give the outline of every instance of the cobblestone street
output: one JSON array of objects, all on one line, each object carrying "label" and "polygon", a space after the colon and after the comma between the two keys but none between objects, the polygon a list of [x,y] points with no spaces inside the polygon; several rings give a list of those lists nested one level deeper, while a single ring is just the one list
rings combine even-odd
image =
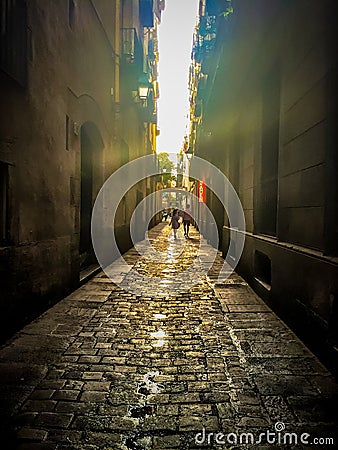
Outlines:
[{"label": "cobblestone street", "polygon": [[[318,360],[248,286],[238,275],[232,274],[224,283],[217,283],[217,275],[224,262],[219,253],[207,276],[195,272],[200,281],[187,292],[175,293],[175,274],[187,268],[200,251],[207,253],[208,246],[192,228],[190,240],[186,240],[180,227],[178,239],[174,241],[169,227],[163,222],[149,232],[149,238],[155,247],[168,253],[167,264],[157,264],[147,260],[133,248],[124,255],[129,267],[152,278],[154,282],[142,285],[132,272],[122,271],[119,275],[122,284],[133,285],[133,293],[128,292],[114,283],[102,272],[61,301],[15,335],[0,351],[2,434],[5,442],[4,449],[41,450],[101,449],[122,450],[217,448],[221,449],[314,448],[337,448],[337,444],[321,441],[322,445],[315,445],[313,438],[334,438],[337,409],[337,387],[331,375]],[[299,444],[280,445],[271,438],[276,429],[281,440],[285,432],[295,433]],[[255,441],[246,441],[242,433],[251,433]],[[259,435],[268,431],[272,434],[269,441]],[[307,441],[300,442],[301,433],[308,433]]]}]

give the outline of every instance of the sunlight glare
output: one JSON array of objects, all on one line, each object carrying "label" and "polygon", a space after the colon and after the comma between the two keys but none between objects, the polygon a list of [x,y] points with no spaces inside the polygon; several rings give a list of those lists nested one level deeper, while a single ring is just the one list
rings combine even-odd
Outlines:
[{"label": "sunlight glare", "polygon": [[160,133],[157,143],[157,152],[166,152],[170,154],[170,159],[174,159],[182,145],[184,135],[187,133],[187,129],[189,109],[189,99],[188,82],[189,68],[191,57],[193,31],[196,24],[198,8],[198,0],[167,0],[166,5],[159,28],[159,75],[160,97],[158,103],[158,118]]}]

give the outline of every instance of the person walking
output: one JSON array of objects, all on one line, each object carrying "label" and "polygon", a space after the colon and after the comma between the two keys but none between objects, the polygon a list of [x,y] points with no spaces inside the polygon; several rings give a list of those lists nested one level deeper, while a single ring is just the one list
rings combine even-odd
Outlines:
[{"label": "person walking", "polygon": [[163,209],[162,214],[163,219],[166,221],[167,221],[168,213],[169,212],[165,209]]},{"label": "person walking", "polygon": [[187,204],[185,209],[183,212],[183,220],[184,232],[184,236],[187,238],[189,238],[189,230],[192,218],[192,212],[189,204]]},{"label": "person walking", "polygon": [[171,225],[174,233],[174,239],[177,239],[177,229],[178,229],[180,225],[179,218],[178,209],[174,209],[172,213],[172,215],[169,225],[170,227]]}]

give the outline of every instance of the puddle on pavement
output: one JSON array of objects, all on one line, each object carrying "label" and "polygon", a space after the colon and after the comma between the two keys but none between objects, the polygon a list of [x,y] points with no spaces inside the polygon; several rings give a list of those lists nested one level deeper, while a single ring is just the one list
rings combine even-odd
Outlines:
[{"label": "puddle on pavement", "polygon": [[173,289],[173,285],[172,282],[168,281],[160,281],[158,284],[159,289],[164,289],[164,291],[171,289]]},{"label": "puddle on pavement", "polygon": [[125,447],[129,450],[150,450],[152,447],[151,441],[151,437],[138,438],[136,437],[130,437],[125,440]]},{"label": "puddle on pavement", "polygon": [[156,314],[154,314],[154,318],[157,319],[164,319],[168,317],[164,314],[158,313]]},{"label": "puddle on pavement", "polygon": [[166,336],[166,335],[165,331],[161,330],[159,330],[156,332],[151,333],[151,336],[155,338],[162,338]]},{"label": "puddle on pavement", "polygon": [[158,371],[154,372],[149,372],[144,376],[142,381],[138,384],[137,390],[136,392],[143,395],[147,396],[148,395],[159,393],[162,388],[163,387],[159,384],[153,381],[156,376],[160,375],[161,374]]},{"label": "puddle on pavement", "polygon": [[174,273],[176,272],[176,268],[166,268],[162,270],[162,273],[167,273],[169,274]]},{"label": "puddle on pavement", "polygon": [[155,405],[142,405],[144,406],[136,405],[138,406],[134,406],[130,407],[129,412],[130,416],[134,418],[143,418],[154,414],[155,412]]},{"label": "puddle on pavement", "polygon": [[167,341],[163,340],[159,340],[152,344],[153,347],[161,347],[165,345]]},{"label": "puddle on pavement", "polygon": [[161,347],[165,345],[167,341],[162,339],[168,335],[161,329],[156,332],[150,333],[152,337],[157,339],[157,341],[152,343],[151,345],[154,347]]}]

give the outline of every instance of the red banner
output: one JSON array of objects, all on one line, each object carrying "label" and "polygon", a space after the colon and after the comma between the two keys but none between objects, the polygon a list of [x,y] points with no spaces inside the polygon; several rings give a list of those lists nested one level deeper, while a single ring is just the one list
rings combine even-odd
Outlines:
[{"label": "red banner", "polygon": [[198,197],[200,202],[206,202],[206,189],[205,182],[203,181],[199,181],[198,184]]}]

